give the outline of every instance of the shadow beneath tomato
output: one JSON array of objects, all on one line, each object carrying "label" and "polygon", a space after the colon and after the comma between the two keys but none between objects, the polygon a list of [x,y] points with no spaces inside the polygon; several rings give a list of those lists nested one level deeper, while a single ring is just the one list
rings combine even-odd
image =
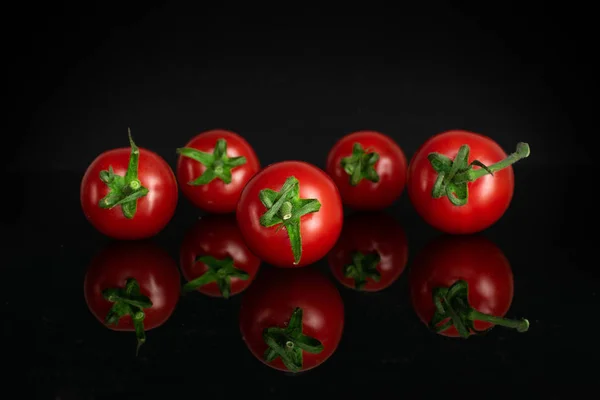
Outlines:
[{"label": "shadow beneath tomato", "polygon": [[420,320],[432,330],[443,336],[468,338],[472,335],[485,333],[495,326],[500,325],[522,332],[528,330],[529,324],[526,319],[512,320],[503,318],[509,310],[513,299],[514,289],[513,274],[509,261],[499,247],[482,235],[457,236],[443,235],[432,240],[417,254],[410,269],[409,282],[412,305]]},{"label": "shadow beneath tomato", "polygon": [[186,233],[180,247],[180,267],[183,275],[187,282],[182,289],[184,294],[193,291],[197,291],[208,296],[226,298],[243,292],[253,282],[261,264],[261,260],[252,253],[247,246],[238,227],[234,214],[213,214],[201,217]]},{"label": "shadow beneath tomato", "polygon": [[329,253],[327,258],[332,275],[345,287],[364,292],[375,292],[383,290],[392,285],[402,274],[407,264],[409,251],[406,233],[401,224],[392,216],[383,212],[360,212],[352,214],[345,219],[341,235],[333,249]]},{"label": "shadow beneath tomato", "polygon": [[340,294],[335,284],[314,265],[293,269],[272,267],[264,268],[255,282],[242,297],[239,316],[240,330],[244,341],[252,354],[263,363],[274,369],[295,374],[304,371],[310,370],[322,364],[334,354],[341,340],[344,327],[344,305]]},{"label": "shadow beneath tomato", "polygon": [[89,310],[103,325],[112,330],[135,332],[138,343],[137,351],[146,340],[145,332],[161,326],[170,318],[179,300],[181,280],[177,265],[165,250],[150,241],[125,242],[117,241],[111,242],[94,257],[86,273],[84,280],[84,297]]}]

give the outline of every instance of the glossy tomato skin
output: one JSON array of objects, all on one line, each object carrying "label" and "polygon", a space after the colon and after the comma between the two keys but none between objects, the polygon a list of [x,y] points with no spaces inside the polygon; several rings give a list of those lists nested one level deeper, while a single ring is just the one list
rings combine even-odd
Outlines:
[{"label": "glossy tomato skin", "polygon": [[288,371],[279,357],[269,364],[262,358],[267,348],[262,335],[265,328],[276,326],[285,327],[296,306],[303,309],[303,333],[320,341],[323,345],[323,350],[318,354],[303,352],[303,364],[302,371],[313,369],[330,358],[337,348],[341,340],[344,327],[344,305],[340,294],[336,287],[323,273],[311,266],[298,269],[281,269],[270,267],[264,268],[252,286],[243,294],[240,310],[240,328],[243,339],[253,355],[266,365],[281,371]]},{"label": "glossy tomato skin", "polygon": [[[243,191],[238,204],[236,214],[239,227],[248,246],[254,254],[267,263],[276,266],[285,268],[300,267],[311,264],[326,256],[338,239],[343,225],[343,207],[339,193],[333,181],[324,171],[309,163],[298,161],[285,161],[269,165],[251,179]],[[260,201],[259,194],[262,189],[271,189],[279,191],[289,176],[295,176],[299,182],[300,198],[316,198],[321,204],[320,211],[303,215],[301,219],[302,255],[299,263],[295,264],[290,242],[287,232],[279,226],[266,227],[260,226],[260,217],[267,209]]]},{"label": "glossy tomato skin", "polygon": [[[109,288],[124,288],[127,278],[134,278],[140,286],[141,295],[148,296],[153,306],[145,309],[144,329],[149,330],[159,327],[169,319],[177,305],[180,295],[180,275],[175,261],[161,248],[148,241],[137,241],[135,242],[112,242],[98,254],[94,258],[89,267],[84,280],[84,294],[86,303],[92,313],[104,325],[105,318],[113,304],[103,298],[102,291]],[[109,324],[108,328],[117,331],[135,331],[131,317],[128,315],[121,318],[116,326]]]},{"label": "glossy tomato skin", "polygon": [[108,209],[99,208],[98,202],[109,193],[109,188],[100,178],[100,172],[112,166],[115,174],[125,176],[127,170],[131,152],[131,148],[120,148],[107,151],[101,154],[90,164],[83,177],[80,189],[80,200],[85,216],[94,227],[103,234],[112,238],[120,240],[133,240],[149,238],[159,233],[169,222],[173,216],[177,205],[178,197],[178,189],[176,179],[172,170],[165,160],[157,154],[144,148],[140,148],[138,172],[138,177],[144,187],[149,189],[149,193],[137,200],[137,209],[135,215],[132,219],[127,219],[119,206]]},{"label": "glossy tomato skin", "polygon": [[[254,280],[259,270],[261,260],[252,253],[247,247],[239,229],[234,215],[224,214],[216,214],[201,217],[186,233],[180,249],[180,265],[185,280],[190,281],[206,273],[208,268],[204,263],[195,261],[197,256],[206,255],[212,256],[218,259],[229,257],[233,259],[235,268],[242,270],[249,274],[249,279],[243,280],[236,277],[231,277],[231,284],[230,295],[242,293]],[[214,297],[223,297],[216,282],[212,282],[195,289],[204,294]]]},{"label": "glossy tomato skin", "polygon": [[[343,137],[333,146],[328,155],[326,166],[327,173],[332,177],[340,192],[344,204],[356,210],[380,210],[389,206],[400,197],[404,190],[406,182],[407,160],[402,148],[390,137],[375,131],[365,130],[355,132]],[[355,143],[360,143],[366,151],[379,153],[379,159],[374,166],[379,178],[379,182],[373,182],[363,178],[355,187],[350,184],[349,176],[344,170],[341,164],[342,159],[351,155]]]},{"label": "glossy tomato skin", "polygon": [[[471,307],[483,313],[503,317],[508,311],[512,302],[514,291],[513,273],[509,262],[503,253],[493,242],[482,236],[457,236],[445,235],[435,239],[423,248],[414,260],[409,275],[409,283],[413,308],[423,323],[428,324],[435,312],[435,308],[432,298],[432,290],[437,287],[449,287],[458,280],[465,280],[469,286],[469,293],[468,300]],[[458,331],[452,326],[439,334],[450,337],[459,337]],[[490,328],[492,324],[482,321],[474,321],[474,327],[478,330],[484,330]]]},{"label": "glossy tomato skin", "polygon": [[361,291],[373,292],[380,291],[388,287],[398,279],[405,269],[408,259],[408,243],[405,231],[400,223],[390,215],[382,212],[359,212],[346,218],[339,240],[328,255],[329,266],[332,273],[339,282],[346,287],[355,289],[355,279],[344,276],[344,267],[352,262],[352,254],[357,251],[366,254],[375,253],[379,254],[380,260],[376,270],[381,274],[379,282],[368,279]]},{"label": "glossy tomato skin", "polygon": [[465,144],[470,146],[469,161],[478,160],[488,166],[504,159],[508,156],[501,147],[489,137],[476,133],[460,130],[452,130],[435,135],[430,138],[419,148],[410,161],[408,172],[407,190],[412,203],[416,211],[427,223],[443,232],[453,234],[470,234],[479,232],[489,227],[499,220],[506,211],[512,199],[514,188],[514,172],[511,166],[496,172],[492,175],[486,175],[468,184],[469,190],[469,196],[467,204],[460,206],[455,206],[445,197],[437,199],[432,198],[431,194],[437,175],[427,158],[429,153],[436,152],[454,159],[460,147]]},{"label": "glossy tomato skin", "polygon": [[245,184],[260,170],[260,162],[252,146],[241,136],[231,131],[220,129],[214,129],[199,134],[190,140],[185,146],[205,152],[212,153],[218,139],[225,139],[227,143],[227,156],[232,157],[244,156],[247,163],[232,169],[232,181],[227,184],[218,178],[207,184],[195,186],[187,184],[202,175],[207,168],[199,162],[184,156],[179,156],[176,170],[179,183],[184,196],[197,207],[211,213],[233,213]]}]

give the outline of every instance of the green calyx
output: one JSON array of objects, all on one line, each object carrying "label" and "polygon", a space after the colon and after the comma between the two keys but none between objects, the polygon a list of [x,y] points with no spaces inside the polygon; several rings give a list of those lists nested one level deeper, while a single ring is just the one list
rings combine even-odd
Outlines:
[{"label": "green calyx", "polygon": [[299,182],[294,176],[290,176],[286,180],[279,192],[269,189],[260,190],[259,197],[262,203],[268,209],[260,218],[260,226],[268,227],[280,225],[280,228],[285,228],[288,234],[294,259],[294,264],[300,263],[302,252],[302,240],[300,230],[300,218],[304,215],[319,211],[321,206],[320,202],[316,199],[301,199],[299,195]]},{"label": "green calyx", "polygon": [[476,310],[469,305],[468,298],[468,283],[463,280],[459,280],[448,288],[436,288],[433,292],[433,300],[436,310],[429,324],[430,329],[436,332],[441,332],[454,325],[461,337],[467,338],[472,334],[483,334],[490,330],[479,331],[474,328],[474,321],[481,321],[515,329],[519,332],[526,332],[529,327],[529,323],[527,319],[515,320],[498,317],[482,313]]},{"label": "green calyx", "polygon": [[152,307],[152,302],[148,297],[141,294],[138,282],[133,277],[126,280],[125,288],[109,288],[102,291],[103,297],[108,301],[114,303],[112,307],[105,318],[105,325],[117,325],[119,320],[126,315],[130,315],[134,325],[137,341],[136,356],[141,346],[145,343],[146,339],[143,322],[145,318],[144,309]]},{"label": "green calyx", "polygon": [[225,298],[229,298],[231,290],[231,278],[234,277],[244,280],[249,279],[249,274],[242,270],[235,268],[233,259],[229,257],[222,259],[217,259],[211,256],[206,255],[204,256],[199,256],[194,260],[197,262],[201,262],[207,266],[208,270],[203,274],[197,278],[190,281],[183,286],[182,291],[185,293],[192,291],[202,286],[212,282],[216,282],[223,297]]},{"label": "green calyx", "polygon": [[126,218],[131,219],[134,217],[137,209],[137,200],[142,197],[147,195],[149,190],[143,186],[138,177],[139,149],[133,141],[130,129],[128,130],[131,152],[129,160],[128,168],[124,177],[114,173],[112,166],[107,170],[100,171],[100,179],[109,187],[109,191],[107,195],[99,201],[99,207],[106,209],[111,209],[116,206],[121,206],[122,212]]},{"label": "green calyx", "polygon": [[176,150],[177,154],[187,157],[199,162],[207,168],[199,177],[187,183],[190,185],[195,186],[207,184],[218,178],[226,184],[232,183],[232,169],[239,166],[244,165],[247,161],[244,156],[236,157],[227,157],[227,143],[225,139],[217,139],[213,153],[203,152],[193,148],[179,148]]},{"label": "green calyx", "polygon": [[354,279],[356,290],[362,290],[367,283],[367,279],[370,279],[375,282],[380,282],[381,275],[377,268],[380,262],[380,257],[378,253],[374,253],[364,254],[360,252],[356,252],[352,254],[352,263],[345,266],[343,272],[345,277]]},{"label": "green calyx", "polygon": [[[481,161],[475,160],[469,164],[468,162],[470,147],[465,144],[460,147],[457,155],[454,160],[444,155],[437,153],[430,153],[427,158],[438,175],[432,190],[432,197],[437,199],[446,196],[453,205],[460,206],[467,204],[468,200],[468,183],[488,174],[492,174],[509,166],[521,159],[528,157],[530,153],[529,144],[521,142],[517,144],[516,151],[503,160],[489,166],[484,165]],[[474,165],[480,167],[479,169],[473,169]]]},{"label": "green calyx", "polygon": [[379,159],[379,154],[375,152],[369,152],[365,151],[361,144],[357,142],[353,146],[352,155],[341,159],[341,165],[344,170],[350,177],[350,184],[355,187],[363,178],[375,183],[379,181],[379,176],[375,169],[375,164]]},{"label": "green calyx", "polygon": [[264,354],[265,361],[269,363],[280,357],[283,363],[288,370],[292,372],[297,372],[301,370],[303,365],[303,351],[315,354],[321,353],[324,347],[320,341],[302,333],[303,325],[302,320],[304,311],[300,308],[295,308],[287,325],[285,328],[275,327],[270,327],[263,330],[263,338],[268,347]]}]

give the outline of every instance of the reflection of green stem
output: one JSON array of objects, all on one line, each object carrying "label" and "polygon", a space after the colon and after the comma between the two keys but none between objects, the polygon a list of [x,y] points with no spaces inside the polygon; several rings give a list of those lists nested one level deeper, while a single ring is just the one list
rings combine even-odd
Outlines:
[{"label": "reflection of green stem", "polygon": [[514,320],[482,313],[476,310],[469,305],[468,298],[468,283],[463,280],[459,280],[448,288],[437,288],[432,291],[433,300],[435,307],[435,312],[429,324],[431,328],[436,332],[442,332],[454,325],[461,337],[468,338],[471,334],[482,333],[473,327],[475,321],[480,321],[515,329],[519,332],[526,332],[529,327],[528,319]]},{"label": "reflection of green stem", "polygon": [[380,262],[380,257],[378,253],[374,253],[364,254],[360,252],[356,252],[352,254],[352,264],[346,265],[343,270],[345,278],[353,278],[355,282],[355,290],[362,290],[367,283],[367,279],[370,279],[375,282],[380,282],[381,275],[377,268]]},{"label": "reflection of green stem", "polygon": [[200,276],[190,281],[183,286],[182,291],[185,293],[192,291],[202,286],[212,282],[216,282],[223,297],[229,299],[231,287],[231,278],[234,277],[244,280],[249,279],[249,274],[242,270],[235,268],[232,257],[227,257],[220,260],[211,256],[206,255],[196,257],[196,262],[201,262],[207,266],[208,270]]},{"label": "reflection of green stem", "polygon": [[264,355],[265,361],[269,363],[279,357],[288,370],[292,372],[297,372],[301,370],[303,365],[303,351],[314,354],[319,354],[323,349],[322,343],[318,340],[302,333],[303,326],[302,322],[303,312],[301,308],[295,308],[292,314],[288,324],[285,328],[273,327],[266,328],[263,332],[263,338],[268,347]]},{"label": "reflection of green stem", "polygon": [[148,297],[141,294],[139,283],[133,278],[127,278],[125,288],[106,288],[102,293],[105,299],[113,303],[111,310],[107,314],[105,318],[106,325],[117,325],[120,319],[128,314],[132,318],[137,340],[136,356],[141,346],[146,341],[146,337],[144,329],[144,324],[145,314],[143,309],[152,307],[152,302]]},{"label": "reflection of green stem", "polygon": [[476,310],[471,309],[468,316],[469,319],[474,321],[477,320],[493,324],[515,329],[519,332],[526,332],[529,327],[529,323],[527,319],[514,320],[495,316],[482,313]]}]

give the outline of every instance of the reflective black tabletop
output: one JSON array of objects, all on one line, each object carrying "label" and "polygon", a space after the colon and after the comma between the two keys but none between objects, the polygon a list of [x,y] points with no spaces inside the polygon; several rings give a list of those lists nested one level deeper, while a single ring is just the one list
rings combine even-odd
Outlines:
[{"label": "reflective black tabletop", "polygon": [[[2,273],[3,349],[24,395],[12,398],[69,399],[268,396],[279,397],[330,395],[341,397],[462,397],[474,395],[554,392],[562,387],[572,393],[589,385],[598,353],[594,316],[598,302],[595,245],[583,225],[592,227],[594,196],[581,196],[581,189],[589,187],[590,148],[581,137],[569,105],[558,98],[559,74],[544,54],[525,51],[533,37],[495,34],[475,23],[469,13],[449,9],[445,17],[422,10],[412,17],[402,16],[402,35],[396,22],[367,17],[370,29],[332,30],[303,27],[302,22],[251,24],[238,15],[197,22],[198,12],[171,6],[144,9],[135,19],[98,19],[75,27],[83,36],[71,44],[56,31],[30,39],[38,54],[51,54],[53,48],[65,57],[32,72],[27,88],[41,95],[29,97],[27,134],[19,138],[12,165],[4,176],[3,194],[11,194],[2,222]],[[456,127],[490,135],[509,153],[518,141],[529,142],[532,156],[515,164],[515,191],[510,207],[498,222],[476,235],[447,235],[428,225],[416,212],[405,191],[393,205],[375,214],[345,209],[341,240],[325,258],[294,273],[261,262],[250,280],[232,285],[230,298],[215,296],[219,288],[180,293],[182,286],[197,274],[189,261],[198,235],[231,225],[231,217],[205,214],[180,195],[174,217],[158,235],[146,241],[115,242],[97,231],[85,218],[80,205],[80,184],[87,166],[102,151],[127,145],[126,128],[131,126],[138,144],[161,154],[173,169],[177,159],[175,149],[203,130],[222,127],[238,132],[254,146],[263,166],[282,160],[304,160],[324,169],[328,149],[343,135],[361,129],[375,129],[391,136],[410,159],[421,143],[434,134]],[[263,361],[264,347],[257,345],[254,318],[261,319],[261,305],[274,303],[296,283],[295,293],[303,303],[323,295],[327,300],[331,339],[326,360],[308,371],[293,373],[272,368]],[[455,267],[474,277],[469,290],[488,294],[486,307],[514,321],[466,339],[433,332],[425,322],[432,317],[433,305],[427,286],[432,279],[441,284]],[[162,290],[159,313],[146,315],[146,339],[136,356],[136,332],[108,329],[103,320],[109,310],[99,299],[104,289],[132,259],[156,272],[147,283]],[[347,267],[358,244],[377,246],[386,266],[377,283],[369,278],[360,290]],[[527,332],[518,332],[523,317],[530,323]],[[545,75],[531,70],[544,60]],[[526,26],[515,23],[511,28],[528,33]],[[52,39],[66,46],[61,50],[51,46]],[[223,31],[224,21],[239,28]]]},{"label": "reflective black tabletop", "polygon": [[[24,240],[7,251],[11,256],[3,268],[4,287],[5,332],[14,340],[10,346],[19,353],[18,363],[26,368],[26,380],[47,398],[99,398],[107,394],[138,393],[161,397],[175,392],[183,395],[233,393],[285,394],[289,391],[325,390],[350,396],[406,392],[427,393],[462,382],[475,388],[522,385],[532,388],[550,379],[564,379],[564,364],[585,375],[581,362],[595,352],[592,333],[584,328],[596,298],[597,275],[592,265],[584,266],[577,242],[582,239],[548,206],[540,206],[537,197],[544,192],[537,169],[524,167],[517,172],[520,182],[512,206],[498,223],[481,234],[465,236],[443,235],[419,220],[406,196],[379,215],[347,211],[345,227],[363,224],[365,219],[379,223],[364,231],[362,239],[379,241],[383,253],[395,260],[380,281],[373,291],[356,290],[351,279],[344,279],[335,256],[305,267],[323,276],[342,297],[344,311],[343,332],[337,349],[324,363],[311,370],[295,374],[275,370],[262,363],[247,347],[240,329],[240,307],[245,295],[260,296],[251,286],[268,279],[273,266],[261,264],[254,281],[240,293],[225,299],[193,291],[180,297],[162,325],[146,332],[147,339],[136,356],[135,332],[117,332],[106,328],[97,316],[96,300],[85,295],[91,285],[103,281],[113,268],[135,259],[168,271],[164,274],[186,283],[180,267],[186,251],[184,244],[206,217],[183,199],[173,220],[157,237],[148,241],[119,242],[105,238],[91,227],[77,208],[78,175],[57,172],[51,190],[68,195],[66,202],[54,203],[52,215],[24,203],[29,218],[44,220],[43,224],[18,225],[16,231]],[[527,332],[497,326],[486,334],[465,339],[434,334],[420,318],[422,300],[413,301],[411,294],[422,284],[423,274],[444,274],[445,263],[430,265],[436,262],[460,263],[476,272],[492,266],[502,271],[495,275],[483,271],[484,279],[491,279],[494,307],[507,307],[506,318],[527,318],[531,326]],[[377,238],[378,227],[392,235]]]}]

